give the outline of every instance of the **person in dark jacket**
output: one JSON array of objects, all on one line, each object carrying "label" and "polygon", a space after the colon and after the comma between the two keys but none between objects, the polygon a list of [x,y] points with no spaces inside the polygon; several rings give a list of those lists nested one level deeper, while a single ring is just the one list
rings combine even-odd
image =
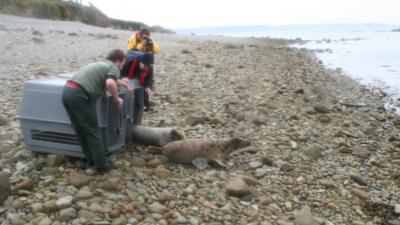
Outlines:
[{"label": "person in dark jacket", "polygon": [[151,70],[154,63],[154,57],[153,53],[149,52],[144,53],[139,51],[129,50],[127,53],[127,59],[124,67],[121,73],[122,80],[131,79],[136,79],[140,85],[144,88],[144,111],[150,111],[149,96],[153,88],[154,81],[153,78],[153,74]]}]

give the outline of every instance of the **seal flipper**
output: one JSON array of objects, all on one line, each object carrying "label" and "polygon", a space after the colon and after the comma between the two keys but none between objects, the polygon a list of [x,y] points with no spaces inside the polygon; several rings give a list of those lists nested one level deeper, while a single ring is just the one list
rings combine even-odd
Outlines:
[{"label": "seal flipper", "polygon": [[212,158],[214,159],[210,159],[208,160],[212,163],[214,163],[223,168],[227,168],[228,166],[219,159],[216,159]]}]

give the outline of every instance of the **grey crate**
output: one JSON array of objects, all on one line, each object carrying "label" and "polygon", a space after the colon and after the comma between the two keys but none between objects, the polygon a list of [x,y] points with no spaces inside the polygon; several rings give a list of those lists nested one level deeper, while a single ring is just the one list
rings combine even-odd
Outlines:
[{"label": "grey crate", "polygon": [[[70,75],[64,75],[44,80],[32,80],[25,83],[18,113],[18,116],[27,149],[34,152],[45,153],[58,154],[77,157],[84,157],[77,138],[73,130],[68,116],[62,104],[61,98],[63,89],[66,82]],[[96,103],[96,107],[98,122],[103,134],[105,149],[110,153],[119,149],[126,144],[128,123],[133,123],[140,124],[143,114],[143,108],[133,107],[134,101],[143,102],[143,96],[132,96],[124,90],[120,88],[119,95],[124,99],[125,105],[119,110],[110,95],[98,99]],[[142,92],[140,85],[132,84],[136,92]]]}]

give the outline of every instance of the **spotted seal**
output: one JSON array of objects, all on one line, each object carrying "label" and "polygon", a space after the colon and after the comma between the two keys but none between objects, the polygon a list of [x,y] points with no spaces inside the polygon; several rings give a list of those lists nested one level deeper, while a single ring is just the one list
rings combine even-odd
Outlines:
[{"label": "spotted seal", "polygon": [[214,163],[222,167],[226,167],[223,161],[227,155],[236,150],[247,147],[251,145],[250,141],[243,139],[234,137],[236,138],[211,140],[203,139],[188,139],[170,142],[164,146],[156,148],[157,147],[150,148],[149,151],[156,153],[156,152],[161,153],[167,156],[172,162],[187,164],[191,164],[194,159],[199,158],[203,158],[207,159],[210,163]]}]

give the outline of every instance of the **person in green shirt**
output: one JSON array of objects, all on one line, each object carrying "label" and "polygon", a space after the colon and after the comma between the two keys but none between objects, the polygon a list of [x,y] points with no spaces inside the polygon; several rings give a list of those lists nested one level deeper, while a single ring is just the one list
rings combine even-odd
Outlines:
[{"label": "person in green shirt", "polygon": [[108,171],[112,168],[112,163],[106,161],[105,148],[101,131],[98,125],[95,104],[97,98],[106,94],[107,89],[110,93],[114,101],[122,108],[123,100],[117,93],[118,85],[123,85],[130,93],[134,93],[132,89],[127,83],[120,80],[120,71],[123,67],[125,63],[125,55],[123,51],[119,49],[113,49],[108,55],[105,61],[93,63],[86,66],[73,75],[71,79],[67,81],[62,94],[62,102],[71,121],[72,126],[76,134],[81,145],[82,150],[88,164],[94,164],[96,170],[98,174],[102,174]]}]

